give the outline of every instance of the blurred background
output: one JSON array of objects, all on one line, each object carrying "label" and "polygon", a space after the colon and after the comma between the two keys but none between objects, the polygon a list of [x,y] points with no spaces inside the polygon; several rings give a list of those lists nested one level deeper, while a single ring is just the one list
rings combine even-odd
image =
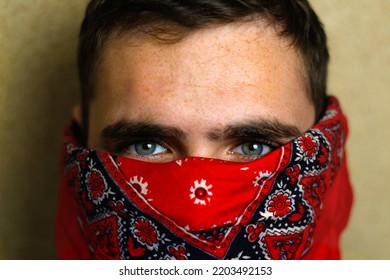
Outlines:
[{"label": "blurred background", "polygon": [[[0,0],[0,259],[55,259],[54,242],[54,225],[59,179],[58,162],[64,124],[68,121],[73,106],[78,103],[79,95],[76,67],[76,51],[79,27],[88,0],[55,1],[51,0]],[[390,172],[390,80],[389,76],[390,68],[390,0],[310,0],[322,20],[328,35],[331,58],[329,82],[329,92],[338,97],[349,120],[350,134],[347,147],[351,177],[355,194],[354,206],[350,223],[342,238],[343,259],[390,259],[390,189],[387,176]]]}]

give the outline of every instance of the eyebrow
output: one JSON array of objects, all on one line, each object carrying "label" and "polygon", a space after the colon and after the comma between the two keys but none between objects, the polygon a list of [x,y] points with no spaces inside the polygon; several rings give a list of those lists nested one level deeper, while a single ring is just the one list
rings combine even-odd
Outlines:
[{"label": "eyebrow", "polygon": [[234,138],[241,139],[258,139],[265,140],[273,142],[280,142],[281,145],[284,140],[295,138],[302,134],[299,129],[295,126],[287,124],[284,124],[276,120],[263,120],[261,121],[251,121],[240,124],[233,125],[229,126],[223,130],[216,131],[208,133],[208,138],[216,141],[226,139],[230,139]]},{"label": "eyebrow", "polygon": [[[262,140],[283,144],[288,139],[295,138],[302,134],[296,126],[284,124],[276,120],[261,120],[259,121],[249,121],[236,124],[230,125],[223,129],[209,132],[206,136],[213,141],[221,141],[227,139],[239,139]],[[174,139],[183,141],[186,137],[184,130],[151,122],[137,121],[121,120],[106,127],[101,131],[100,136],[103,146],[108,146],[114,142],[123,141],[127,139],[145,138],[154,139]]]},{"label": "eyebrow", "polygon": [[185,138],[185,133],[181,130],[173,127],[167,126],[162,125],[149,122],[121,120],[106,127],[101,131],[100,136],[104,144],[105,142],[120,141],[125,139],[138,138],[173,138],[181,140]]}]

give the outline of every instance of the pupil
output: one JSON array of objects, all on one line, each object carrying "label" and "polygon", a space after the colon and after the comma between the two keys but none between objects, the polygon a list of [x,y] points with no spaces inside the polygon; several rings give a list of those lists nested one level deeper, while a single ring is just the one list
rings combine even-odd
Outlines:
[{"label": "pupil", "polygon": [[143,147],[142,147],[144,151],[148,151],[152,149],[152,144],[148,143],[143,143]]},{"label": "pupil", "polygon": [[246,143],[248,144],[244,145],[244,149],[243,150],[244,154],[248,155],[252,155],[256,156],[261,154],[262,152],[261,146],[259,144],[255,143]]}]

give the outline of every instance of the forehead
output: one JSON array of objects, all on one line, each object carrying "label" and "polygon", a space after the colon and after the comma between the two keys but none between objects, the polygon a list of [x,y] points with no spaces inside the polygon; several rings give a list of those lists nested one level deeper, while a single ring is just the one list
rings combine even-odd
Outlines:
[{"label": "forehead", "polygon": [[[238,60],[252,62],[248,64],[254,65],[259,62],[264,61],[266,57],[273,59],[276,63],[281,62],[276,60],[276,56],[289,57],[289,61],[286,61],[286,65],[293,62],[295,68],[302,74],[306,76],[303,60],[300,51],[296,49],[292,43],[291,39],[285,36],[281,36],[279,30],[273,25],[261,19],[248,22],[241,22],[224,25],[214,26],[189,32],[181,30],[179,27],[173,26],[172,28],[178,28],[178,32],[172,31],[167,31],[167,33],[147,29],[132,30],[125,32],[113,32],[104,45],[100,55],[97,61],[97,66],[101,70],[105,68],[114,66],[111,58],[125,55],[129,58],[133,59],[132,67],[140,66],[147,62],[150,66],[152,61],[158,61],[162,62],[170,59],[174,59],[173,63],[185,63],[185,58],[202,62],[198,59],[202,59],[208,63],[212,59],[219,63],[223,61],[223,57],[226,57],[225,62],[231,65]],[[151,28],[159,29],[157,25]],[[170,28],[164,28],[165,31]],[[146,60],[151,57],[152,60]]]},{"label": "forehead", "polygon": [[[214,26],[189,32],[178,29],[178,33],[173,31],[166,33],[146,29],[134,30],[119,33],[115,32],[109,37],[102,50],[97,62],[98,72],[108,67],[119,67],[112,58],[123,58],[132,60],[131,65],[123,65],[122,69],[129,66],[133,68],[147,65],[154,66],[159,63],[165,67],[164,62],[174,63],[176,65],[182,65],[189,61],[193,62],[205,63],[216,62],[213,66],[224,63],[234,67],[235,62],[246,62],[248,66],[257,66],[267,59],[278,63],[284,60],[277,60],[278,57],[290,59],[279,65],[294,66],[299,73],[306,77],[306,73],[301,53],[297,50],[288,37],[282,36],[275,26],[261,19],[255,21],[234,23],[225,25]],[[105,78],[101,74],[97,78]],[[151,28],[158,29],[158,25]],[[173,26],[173,29],[179,27]]]},{"label": "forehead", "polygon": [[241,117],[244,112],[248,114],[292,124],[300,123],[306,115],[299,113],[301,103],[310,105],[301,56],[288,39],[279,36],[271,26],[260,22],[252,23],[233,24],[200,30],[192,33],[178,42],[169,44],[159,42],[147,35],[131,33],[108,41],[104,48],[99,62],[96,84],[96,96],[91,102],[91,112],[101,110],[98,122],[111,123],[118,119],[141,118],[145,120],[157,118],[174,126],[181,125],[180,120],[189,120],[193,123],[216,123]]}]

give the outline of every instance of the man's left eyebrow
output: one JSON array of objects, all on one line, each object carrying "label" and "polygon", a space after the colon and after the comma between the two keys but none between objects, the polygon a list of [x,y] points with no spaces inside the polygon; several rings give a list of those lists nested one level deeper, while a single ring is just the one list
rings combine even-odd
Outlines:
[{"label": "man's left eyebrow", "polygon": [[296,126],[282,123],[278,121],[271,121],[268,120],[264,121],[251,121],[244,123],[229,125],[224,129],[220,131],[215,131],[208,133],[208,138],[215,141],[226,139],[230,139],[234,138],[241,139],[254,139],[266,140],[271,141],[282,142],[286,140],[295,138],[301,135],[302,133]]}]

